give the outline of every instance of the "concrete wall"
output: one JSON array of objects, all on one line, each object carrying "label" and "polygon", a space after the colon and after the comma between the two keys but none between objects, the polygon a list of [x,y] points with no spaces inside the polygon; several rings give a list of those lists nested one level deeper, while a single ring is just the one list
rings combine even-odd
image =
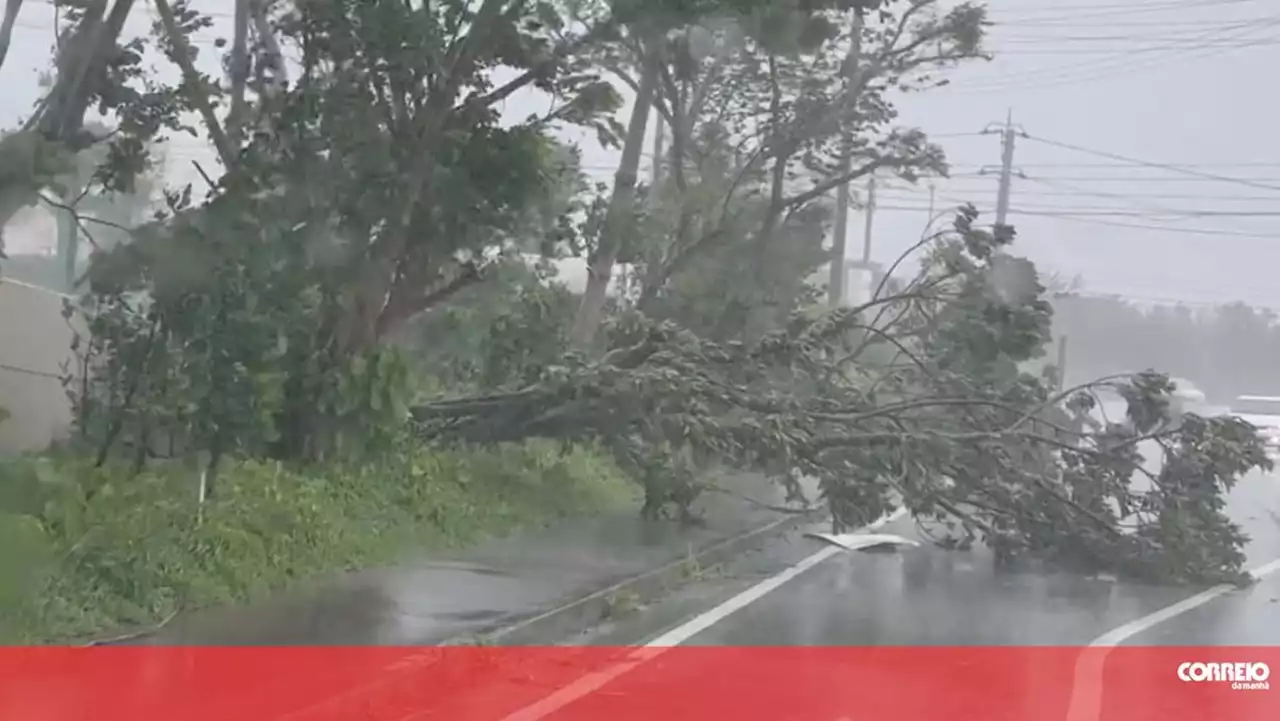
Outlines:
[{"label": "concrete wall", "polygon": [[59,379],[63,373],[62,363],[74,359],[70,349],[73,332],[61,315],[64,296],[36,286],[0,278],[0,406],[8,411],[9,417],[0,424],[0,453],[43,448],[66,432],[71,421],[71,408]]}]

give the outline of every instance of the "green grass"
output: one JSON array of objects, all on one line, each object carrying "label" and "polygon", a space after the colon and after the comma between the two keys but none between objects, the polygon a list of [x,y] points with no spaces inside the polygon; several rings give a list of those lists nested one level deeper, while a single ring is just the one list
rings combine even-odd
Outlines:
[{"label": "green grass", "polygon": [[580,447],[564,452],[552,444],[529,443],[492,449],[418,449],[369,462],[302,471],[258,460],[228,464],[220,474],[217,498],[197,508],[197,479],[191,471],[176,467],[160,468],[136,476],[113,469],[94,469],[81,458],[24,457],[0,462],[0,576],[18,581],[0,589],[0,641],[42,642],[80,638],[158,622],[180,606],[187,609],[252,601],[303,580],[343,570],[391,563],[406,553],[461,546],[528,527],[634,502],[635,488],[605,456]]}]

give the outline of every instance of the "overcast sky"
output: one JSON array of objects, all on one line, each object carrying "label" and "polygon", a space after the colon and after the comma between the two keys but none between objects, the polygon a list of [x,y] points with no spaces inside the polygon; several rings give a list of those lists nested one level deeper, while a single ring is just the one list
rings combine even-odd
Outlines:
[{"label": "overcast sky", "polygon": [[[1274,69],[1280,66],[1280,4],[1266,0],[990,0],[991,48],[997,59],[953,71],[949,87],[899,98],[903,124],[922,127],[948,150],[954,178],[937,182],[936,208],[968,201],[989,212],[995,204],[996,176],[980,172],[999,166],[999,136],[980,133],[1010,113],[1028,137],[1017,140],[1015,166],[1026,177],[1015,179],[1010,220],[1019,228],[1019,250],[1044,268],[1067,276],[1082,275],[1087,292],[1120,294],[1137,300],[1211,303],[1237,299],[1280,308],[1280,144],[1274,128],[1280,107]],[[0,73],[0,127],[13,127],[38,97],[37,72],[49,65],[53,8],[46,0],[27,0],[9,57]],[[920,235],[929,207],[929,189],[884,179],[873,223],[872,259],[886,264]],[[211,152],[189,139],[172,151],[171,183],[192,180],[192,159],[215,166]],[[203,32],[200,43],[208,54],[214,37],[228,34],[232,0],[197,0],[196,6],[220,17],[217,29]],[[594,174],[607,177],[615,156],[581,136],[585,162]],[[520,118],[540,108],[537,98],[524,97],[505,109]],[[850,252],[861,252],[863,218],[856,214],[850,222]],[[43,239],[9,235],[10,250],[22,252]],[[144,32],[151,14],[139,12],[131,26]]]}]

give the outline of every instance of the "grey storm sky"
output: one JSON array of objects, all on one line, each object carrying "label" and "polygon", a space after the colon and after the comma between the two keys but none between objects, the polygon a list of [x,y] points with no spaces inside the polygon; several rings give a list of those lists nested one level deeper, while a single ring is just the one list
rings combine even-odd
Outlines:
[{"label": "grey storm sky", "polygon": [[[993,26],[988,46],[996,59],[949,71],[950,86],[898,98],[901,125],[922,127],[948,151],[954,177],[936,181],[936,209],[970,201],[987,213],[995,206],[996,177],[979,171],[1000,163],[999,136],[979,134],[985,127],[1002,122],[1008,112],[1029,137],[1018,139],[1014,165],[1027,177],[1014,179],[1010,220],[1019,230],[1018,250],[1045,269],[1068,277],[1081,275],[1087,292],[1125,295],[1138,301],[1208,303],[1238,300],[1280,308],[1280,142],[1274,128],[1280,105],[1273,74],[1280,65],[1280,7],[1270,0],[991,0],[987,5]],[[13,127],[38,98],[37,72],[49,66],[53,9],[48,0],[27,0],[9,57],[0,73],[0,127]],[[887,264],[922,234],[929,203],[928,186],[884,178],[873,223],[872,259]],[[217,162],[201,141],[184,137],[170,151],[169,182],[194,181],[191,159],[211,169]],[[197,42],[209,56],[214,38],[228,35],[232,0],[196,0],[194,6],[217,17],[217,27],[203,32]],[[600,149],[588,135],[575,135],[590,173],[607,180],[617,153]],[[527,95],[510,101],[504,110],[515,119],[543,109],[548,101]],[[849,252],[857,256],[863,244],[863,215],[855,212],[850,221]],[[139,11],[131,24],[137,33],[145,31],[151,14]],[[1152,165],[1121,162],[1104,154],[1126,156]],[[10,236],[11,250],[19,251],[24,239]],[[211,55],[201,63],[210,72],[217,70]]]}]

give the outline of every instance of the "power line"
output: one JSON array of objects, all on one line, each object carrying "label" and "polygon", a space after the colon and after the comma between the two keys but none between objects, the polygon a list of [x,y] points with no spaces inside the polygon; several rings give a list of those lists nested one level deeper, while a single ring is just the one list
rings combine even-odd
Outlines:
[{"label": "power line", "polygon": [[1245,218],[1273,218],[1280,217],[1280,211],[1178,210],[1168,210],[1155,212],[1147,211],[1098,208],[1081,208],[1042,206],[1029,206],[1020,205],[1016,212],[1023,215],[1070,215],[1076,217],[1130,217],[1156,219],[1163,217],[1171,219],[1204,217]]},{"label": "power line", "polygon": [[[1136,35],[1132,33],[1093,35],[1033,34],[999,35],[998,38],[1004,43],[1027,44],[1040,44],[1052,42],[1085,43],[1121,43],[1131,47],[1135,40],[1176,43],[1196,39],[1200,35],[1187,30],[1171,35],[1150,35],[1144,34]],[[1240,21],[1224,24],[1225,28],[1234,28],[1244,26]],[[1203,24],[1198,27],[1203,29]]]},{"label": "power line", "polygon": [[1051,146],[1140,166],[1157,169],[1218,182],[1223,182],[1274,191],[1280,191],[1280,185],[1270,185],[1241,178],[1216,174],[1182,166],[1143,160],[1110,152],[1090,149],[1082,146],[1030,135],[1025,135],[1027,139]]},{"label": "power line", "polygon": [[[1049,210],[1030,211],[1024,210],[1019,206],[1011,209],[1011,215],[1038,217],[1092,225],[1149,231],[1182,235],[1209,236],[1261,240],[1280,240],[1280,233],[1272,234],[1232,230],[1151,224],[1144,224],[1101,219],[1094,217],[1080,217],[1072,213]],[[927,205],[888,205],[880,204],[877,209],[924,213],[931,212]],[[940,196],[945,202],[952,203],[957,207],[974,203],[948,195]],[[896,187],[897,190],[909,192],[910,189]],[[983,209],[984,214],[991,213],[991,209]]]},{"label": "power line", "polygon": [[[1208,209],[1187,209],[1183,210],[1167,208],[1144,210],[1091,206],[1083,207],[1054,204],[1050,205],[1032,205],[1018,204],[1015,214],[1031,215],[1042,214],[1068,215],[1076,217],[1119,217],[1142,218],[1156,220],[1176,220],[1192,218],[1280,218],[1280,211],[1239,211]],[[892,197],[888,200],[913,200],[917,198]]]},{"label": "power line", "polygon": [[[1280,211],[1262,211],[1174,208],[1156,203],[1142,202],[1143,199],[1116,193],[1108,193],[1099,191],[1091,192],[1080,189],[1085,194],[1105,199],[1117,200],[1132,206],[1146,209],[1138,212],[1126,211],[1119,211],[1113,208],[1085,209],[1061,208],[1062,212],[1069,212],[1074,215],[1101,215],[1147,217],[1153,218],[1164,217],[1184,218],[1189,217],[1280,217]],[[1058,185],[1056,181],[1024,175],[1023,179],[1054,187]],[[1050,206],[1049,210],[1059,210]]]},{"label": "power line", "polygon": [[[1102,275],[1089,273],[1090,282],[1114,286],[1124,285],[1137,292],[1146,292],[1150,291],[1165,292],[1173,281],[1180,292],[1194,294],[1198,296],[1211,296],[1220,294],[1223,290],[1221,286],[1213,287],[1198,283],[1204,279],[1197,276],[1189,278],[1171,278],[1167,275],[1158,276],[1142,275],[1135,276],[1126,274],[1122,277],[1111,275]],[[1232,284],[1231,291],[1256,297],[1276,294],[1276,289],[1272,286],[1244,285]],[[1060,275],[1068,275],[1057,268],[1055,272]]]},{"label": "power line", "polygon": [[[1068,187],[1057,179],[1050,180],[1028,175],[1023,179],[1055,188],[1054,190],[1032,189],[1020,190],[1019,195],[1037,198],[1077,198],[1082,196],[1112,198],[1129,202],[1140,201],[1183,200],[1218,201],[1230,204],[1243,203],[1260,203],[1277,204],[1276,197],[1251,196],[1232,197],[1228,196],[1207,196],[1203,194],[1185,193],[1181,194],[1145,193],[1124,194],[1096,191],[1057,189],[1057,187]],[[911,195],[914,200],[919,195]]]},{"label": "power line", "polygon": [[[1155,69],[1165,69],[1168,64],[1223,56],[1238,50],[1256,47],[1251,45],[1202,45],[1190,48],[1170,48],[1166,47],[1144,48],[1123,52],[1116,52],[1101,60],[1058,68],[1056,73],[1046,73],[1043,69],[1011,74],[994,82],[962,86],[965,92],[976,93],[996,92],[1019,88],[1024,81],[1035,82],[1034,90],[1045,90],[1131,75]],[[1133,61],[1133,55],[1153,54],[1139,62]]]},{"label": "power line", "polygon": [[1058,298],[1064,298],[1076,297],[1099,300],[1114,300],[1133,303],[1144,303],[1206,308],[1218,308],[1236,303],[1244,303],[1255,308],[1272,310],[1280,308],[1280,305],[1268,305],[1236,299],[1228,300],[1195,300],[1166,296],[1156,296],[1138,295],[1127,293],[1114,293],[1102,291],[1075,290],[1054,294]]},{"label": "power line", "polygon": [[1059,4],[1043,7],[1023,7],[1011,8],[1004,12],[1016,15],[1037,15],[1041,13],[1062,13],[1067,10],[1073,18],[1076,13],[1083,13],[1119,11],[1126,13],[1145,13],[1154,11],[1171,9],[1180,10],[1196,7],[1216,7],[1228,5],[1254,3],[1260,0],[1148,0],[1141,2],[1112,2],[1085,4],[1071,4],[1071,8],[1064,8]]},{"label": "power line", "polygon": [[[988,92],[1009,89],[1025,79],[1035,81],[1036,90],[1114,77],[1118,75],[1162,66],[1166,62],[1176,62],[1219,55],[1224,53],[1255,46],[1247,43],[1260,39],[1247,37],[1250,33],[1280,25],[1280,15],[1273,14],[1264,17],[1224,24],[1194,36],[1201,41],[1198,45],[1154,46],[1133,48],[1114,52],[1111,57],[1057,68],[1047,73],[1044,69],[1012,73],[984,84],[971,84],[960,87],[967,92]],[[1146,63],[1134,61],[1135,56],[1145,56]],[[1239,32],[1220,34],[1225,30],[1235,30]]]},{"label": "power line", "polygon": [[[1027,28],[1038,31],[1044,28],[1057,29],[1078,29],[1082,30],[1099,29],[1109,30],[1121,27],[1133,27],[1154,30],[1186,28],[1202,29],[1207,26],[1220,25],[1235,25],[1238,21],[1226,23],[1203,19],[1185,19],[1181,20],[1163,19],[1153,19],[1131,20],[1109,18],[1093,22],[1082,22],[1074,19],[1058,23],[1042,23],[1022,21],[992,21],[991,26],[997,28],[1011,28],[1018,29]],[[1011,11],[1002,9],[1001,15]]]},{"label": "power line", "polygon": [[1280,240],[1280,234],[1269,234],[1201,228],[1190,228],[1100,220],[1093,218],[1081,218],[1063,214],[1040,213],[1036,215],[1072,222],[1131,229],[1154,231],[1165,233],[1206,236],[1228,237],[1265,240]]},{"label": "power line", "polygon": [[[1044,43],[1037,43],[1038,48],[1030,50],[1007,50],[1003,49],[993,52],[997,56],[1028,56],[1032,55],[1055,56],[1072,55],[1103,56],[1117,61],[1129,53],[1111,48],[1046,48]],[[1226,51],[1262,47],[1280,46],[1280,39],[1259,39],[1245,42],[1199,43],[1193,45],[1163,44],[1142,49],[1143,52],[1170,50],[1196,50],[1219,49]],[[1067,84],[1079,81],[1064,77],[1056,85]],[[1145,64],[1139,67],[1150,67]],[[1093,79],[1085,78],[1081,80]]]},{"label": "power line", "polygon": [[[1153,218],[1151,214],[1116,212],[1104,212],[1094,213],[1071,211],[1025,209],[1020,206],[1011,210],[1010,215],[1018,216],[1042,217],[1079,222],[1085,222],[1109,226],[1185,234],[1222,236],[1274,240],[1280,241],[1280,233],[1271,234],[1239,232],[1216,229],[1192,228],[1105,221],[1096,219],[1092,216],[1106,217],[1111,216]],[[914,212],[928,212],[928,206],[885,205],[877,205],[878,210],[892,210]],[[1279,212],[1271,217],[1280,217]]]},{"label": "power line", "polygon": [[[1217,9],[1225,6],[1240,5],[1251,5],[1264,0],[1162,0],[1154,2],[1139,2],[1085,5],[1077,5],[1067,9],[1060,7],[1026,8],[1011,8],[1001,12],[1016,17],[1027,17],[1019,22],[1025,24],[1051,24],[1056,21],[1061,20],[1070,22],[1085,18],[1091,18],[1167,12],[1175,11],[1180,12],[1194,8]],[[1048,13],[1047,17],[1039,13]]]},{"label": "power line", "polygon": [[1110,221],[1091,218],[1081,218],[1063,214],[1040,213],[1036,215],[1074,222],[1105,226],[1180,234],[1266,240],[1280,240],[1280,233],[1274,234],[1253,233],[1215,229],[1178,227]]},{"label": "power line", "polygon": [[[1187,168],[1239,168],[1256,167],[1280,169],[1280,161],[1254,161],[1250,162],[1224,163],[1175,163],[1171,162],[1166,164]],[[1027,168],[1105,168],[1128,169],[1128,165],[1115,163],[1088,163],[1076,162],[1074,163],[1038,163],[1022,164]],[[952,167],[971,167],[970,163]]]},{"label": "power line", "polygon": [[[1111,182],[1134,183],[1204,183],[1210,181],[1203,178],[1193,177],[1097,176],[1060,176],[1056,179],[1080,182],[1093,182],[1102,183]],[[991,176],[978,173],[960,173],[949,176],[950,180],[966,181],[977,180],[987,180]],[[1280,183],[1280,176],[1267,176],[1265,177],[1237,178],[1236,180]],[[1268,190],[1280,190],[1280,185],[1263,187]]]}]

